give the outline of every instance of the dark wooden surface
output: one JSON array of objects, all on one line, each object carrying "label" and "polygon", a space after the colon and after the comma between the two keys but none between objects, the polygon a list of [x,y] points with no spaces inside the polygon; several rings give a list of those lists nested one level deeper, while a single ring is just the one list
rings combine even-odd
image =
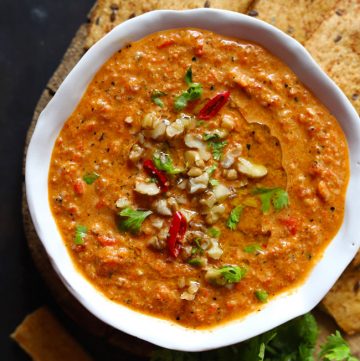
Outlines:
[{"label": "dark wooden surface", "polygon": [[0,339],[1,360],[12,361],[28,361],[30,359],[8,336],[29,312],[46,303],[66,327],[93,356],[97,360],[140,360],[100,340],[80,327],[63,312],[36,269],[30,255],[22,225],[21,205],[22,181],[22,162],[26,133],[30,124],[35,107],[49,79],[59,64],[65,51],[80,25],[86,22],[86,15],[93,4],[93,0],[66,0],[62,1],[44,0],[1,0],[0,5],[0,138],[0,173],[1,177],[0,196],[0,305],[1,312]]}]

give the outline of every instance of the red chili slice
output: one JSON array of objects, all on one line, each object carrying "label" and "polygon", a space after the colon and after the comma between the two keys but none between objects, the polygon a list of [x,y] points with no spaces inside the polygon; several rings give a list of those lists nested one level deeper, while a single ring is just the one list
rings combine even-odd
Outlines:
[{"label": "red chili slice", "polygon": [[198,115],[198,118],[202,120],[208,120],[212,118],[217,115],[221,108],[225,105],[228,100],[230,96],[230,91],[225,91],[218,94],[208,101],[200,111]]},{"label": "red chili slice", "polygon": [[185,217],[181,212],[177,211],[173,216],[170,227],[169,231],[169,235],[167,240],[169,252],[175,259],[179,254],[180,250],[180,244],[185,234],[187,227],[187,222]]},{"label": "red chili slice", "polygon": [[167,192],[169,188],[168,183],[169,185],[168,180],[164,172],[159,170],[155,167],[154,162],[149,159],[144,161],[143,166],[146,172],[151,176],[155,177],[162,192]]},{"label": "red chili slice", "polygon": [[158,45],[157,47],[158,49],[162,49],[172,45],[175,44],[175,40],[170,39],[163,42],[163,43]]}]

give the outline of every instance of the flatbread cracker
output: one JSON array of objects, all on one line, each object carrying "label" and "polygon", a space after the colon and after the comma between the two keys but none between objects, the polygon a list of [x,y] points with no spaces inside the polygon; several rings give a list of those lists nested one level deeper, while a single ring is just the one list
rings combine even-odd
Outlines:
[{"label": "flatbread cracker", "polygon": [[275,1],[271,0],[257,0],[252,4],[250,14],[275,26],[293,37],[303,44],[314,32],[319,26],[323,20],[327,18],[335,7],[339,0],[279,0]]},{"label": "flatbread cracker", "polygon": [[85,47],[90,48],[96,42],[117,25],[122,22],[136,16],[149,11],[161,9],[165,9],[182,10],[196,8],[207,7],[225,9],[243,13],[247,11],[253,0],[185,0],[181,1],[175,0],[149,0],[145,1],[119,0],[98,0],[90,15],[90,22],[88,30],[88,35]]},{"label": "flatbread cracker", "polygon": [[342,0],[338,3],[336,11],[333,15],[323,22],[316,32],[305,44],[305,46],[320,65],[344,92],[352,103],[360,115],[360,14],[360,1],[348,0]]},{"label": "flatbread cracker", "polygon": [[92,359],[63,327],[47,308],[42,307],[26,317],[22,323],[17,328],[11,336],[32,358],[35,361],[91,361]]},{"label": "flatbread cracker", "polygon": [[351,335],[360,331],[360,269],[356,268],[348,268],[335,285],[325,297],[322,303],[327,312],[331,314],[339,326],[347,333]]}]

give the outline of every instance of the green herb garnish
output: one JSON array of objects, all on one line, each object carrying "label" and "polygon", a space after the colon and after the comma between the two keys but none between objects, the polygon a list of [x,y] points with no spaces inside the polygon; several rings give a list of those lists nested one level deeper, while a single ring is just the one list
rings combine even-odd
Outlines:
[{"label": "green herb garnish", "polygon": [[239,344],[214,350],[213,351],[192,353],[168,350],[169,349],[159,349],[152,354],[151,361],[259,361],[330,361],[359,361],[356,357],[352,356],[348,345],[342,339],[338,331],[333,335],[329,336],[328,341],[321,347],[322,351],[319,357],[315,357],[315,346],[318,335],[318,328],[314,317],[310,313],[288,322],[270,331],[255,337]]},{"label": "green herb garnish", "polygon": [[321,346],[321,351],[319,356],[321,360],[326,361],[358,361],[358,358],[351,355],[351,351],[349,346],[347,342],[343,339],[339,331],[336,331],[335,334],[331,334],[327,339],[325,344]]},{"label": "green herb garnish", "polygon": [[226,223],[227,227],[232,230],[235,230],[238,223],[239,223],[241,215],[243,211],[244,207],[241,205],[239,205],[232,209],[232,210]]},{"label": "green herb garnish", "polygon": [[192,265],[193,266],[204,266],[205,264],[205,262],[203,258],[193,258],[188,260],[188,264]]},{"label": "green herb garnish", "polygon": [[177,174],[182,172],[183,170],[174,167],[173,162],[169,154],[158,152],[153,155],[153,161],[157,169],[164,171],[169,174]]},{"label": "green herb garnish", "polygon": [[209,141],[209,144],[212,149],[213,157],[216,160],[220,160],[222,156],[222,152],[224,147],[227,145],[227,141],[223,140],[225,141]]},{"label": "green herb garnish", "polygon": [[166,95],[166,93],[158,90],[154,90],[151,95],[151,99],[154,103],[162,108],[164,107],[164,104],[162,100],[160,99],[161,97]]},{"label": "green herb garnish", "polygon": [[209,180],[209,182],[212,186],[216,186],[220,184],[219,180],[213,178]]},{"label": "green herb garnish", "polygon": [[96,181],[100,176],[95,172],[91,172],[93,173],[87,173],[87,174],[83,176],[83,180],[84,180],[86,184],[90,185]]},{"label": "green herb garnish", "polygon": [[217,168],[217,166],[218,165],[214,164],[212,165],[206,169],[206,171],[209,175],[210,176],[214,173]]},{"label": "green herb garnish", "polygon": [[139,232],[142,224],[146,218],[147,217],[151,214],[152,214],[152,211],[148,211],[134,210],[128,207],[120,211],[119,215],[121,218],[118,224],[119,229],[124,232],[129,232],[135,234]]},{"label": "green herb garnish", "polygon": [[203,91],[202,86],[201,84],[192,82],[192,71],[191,67],[189,67],[185,75],[185,81],[188,86],[189,86],[187,90],[175,98],[174,107],[176,111],[179,111],[183,109],[187,106],[189,101],[193,101],[199,99],[201,96]]},{"label": "green herb garnish", "polygon": [[84,244],[85,239],[87,232],[87,227],[82,225],[77,225],[75,231],[75,235],[74,242],[76,245],[80,245]]},{"label": "green herb garnish", "polygon": [[226,284],[237,283],[245,276],[247,272],[246,268],[237,266],[227,265],[220,268],[209,268],[205,276],[205,277],[209,282],[217,285],[222,286]]},{"label": "green herb garnish", "polygon": [[257,290],[256,292],[255,290],[255,295],[258,300],[264,303],[266,303],[268,299],[268,293],[264,290]]},{"label": "green herb garnish", "polygon": [[227,145],[227,141],[226,140],[222,141],[220,141],[220,137],[218,134],[214,133],[204,133],[203,135],[203,139],[208,142],[208,145],[212,148],[213,158],[216,160],[220,160],[222,155],[223,148]]},{"label": "green herb garnish", "polygon": [[288,207],[289,203],[288,193],[284,189],[277,187],[279,188],[255,188],[251,193],[255,195],[259,195],[262,205],[261,209],[263,213],[269,212],[271,204],[272,203],[276,211],[278,211],[286,207]]},{"label": "green herb garnish", "polygon": [[192,77],[192,70],[191,65],[187,70],[185,74],[185,75],[184,79],[187,85],[190,86],[193,84]]},{"label": "green herb garnish", "polygon": [[206,141],[215,140],[219,140],[220,138],[218,134],[214,133],[204,133],[203,135],[203,139]]},{"label": "green herb garnish", "polygon": [[262,250],[261,246],[257,244],[253,244],[251,245],[245,246],[243,250],[245,251],[243,252],[250,253],[254,253],[258,251]]},{"label": "green herb garnish", "polygon": [[212,227],[207,230],[208,235],[215,238],[219,238],[221,234],[221,232],[218,228],[214,227]]},{"label": "green herb garnish", "polygon": [[193,242],[195,243],[195,247],[192,248],[191,253],[192,255],[197,254],[203,254],[204,252],[203,248],[202,248],[200,243],[201,239],[199,238],[195,238]]}]

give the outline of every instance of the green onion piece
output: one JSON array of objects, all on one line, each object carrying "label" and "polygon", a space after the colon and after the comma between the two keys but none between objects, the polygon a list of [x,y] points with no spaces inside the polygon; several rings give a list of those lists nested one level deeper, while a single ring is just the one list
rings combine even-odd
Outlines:
[{"label": "green onion piece", "polygon": [[255,295],[258,300],[264,303],[266,303],[268,299],[268,293],[264,290],[257,290],[256,292],[255,290]]},{"label": "green onion piece", "polygon": [[162,108],[164,107],[164,105],[163,101],[159,98],[166,95],[166,93],[158,90],[154,90],[151,95],[151,99],[154,103]]},{"label": "green onion piece", "polygon": [[185,74],[185,75],[184,79],[187,85],[190,86],[191,86],[193,82],[192,79],[192,70],[191,65],[187,70]]},{"label": "green onion piece", "polygon": [[258,251],[262,250],[261,246],[257,244],[254,244],[250,245],[244,247],[244,252],[249,253],[254,253]]},{"label": "green onion piece", "polygon": [[202,258],[193,258],[188,260],[188,264],[192,265],[193,266],[204,266],[205,264],[205,260]]},{"label": "green onion piece", "polygon": [[208,235],[215,238],[219,238],[221,234],[221,232],[218,228],[214,227],[212,227],[207,230]]},{"label": "green onion piece", "polygon": [[87,174],[83,176],[83,180],[84,180],[86,184],[90,185],[96,181],[100,176],[95,172],[91,172],[93,173],[87,173]]},{"label": "green onion piece", "polygon": [[212,165],[206,169],[206,171],[209,175],[210,176],[214,173],[217,168],[217,166],[218,165],[214,164]]},{"label": "green onion piece", "polygon": [[74,242],[76,245],[80,245],[84,244],[86,235],[87,233],[87,227],[82,225],[77,225],[75,231],[75,235]]},{"label": "green onion piece", "polygon": [[212,186],[216,186],[220,184],[219,180],[213,178],[209,180],[209,182]]},{"label": "green onion piece", "polygon": [[222,286],[226,284],[237,283],[245,276],[247,272],[247,268],[236,266],[231,265],[227,265],[220,268],[210,268],[205,275],[205,279],[209,282],[217,285]]}]

